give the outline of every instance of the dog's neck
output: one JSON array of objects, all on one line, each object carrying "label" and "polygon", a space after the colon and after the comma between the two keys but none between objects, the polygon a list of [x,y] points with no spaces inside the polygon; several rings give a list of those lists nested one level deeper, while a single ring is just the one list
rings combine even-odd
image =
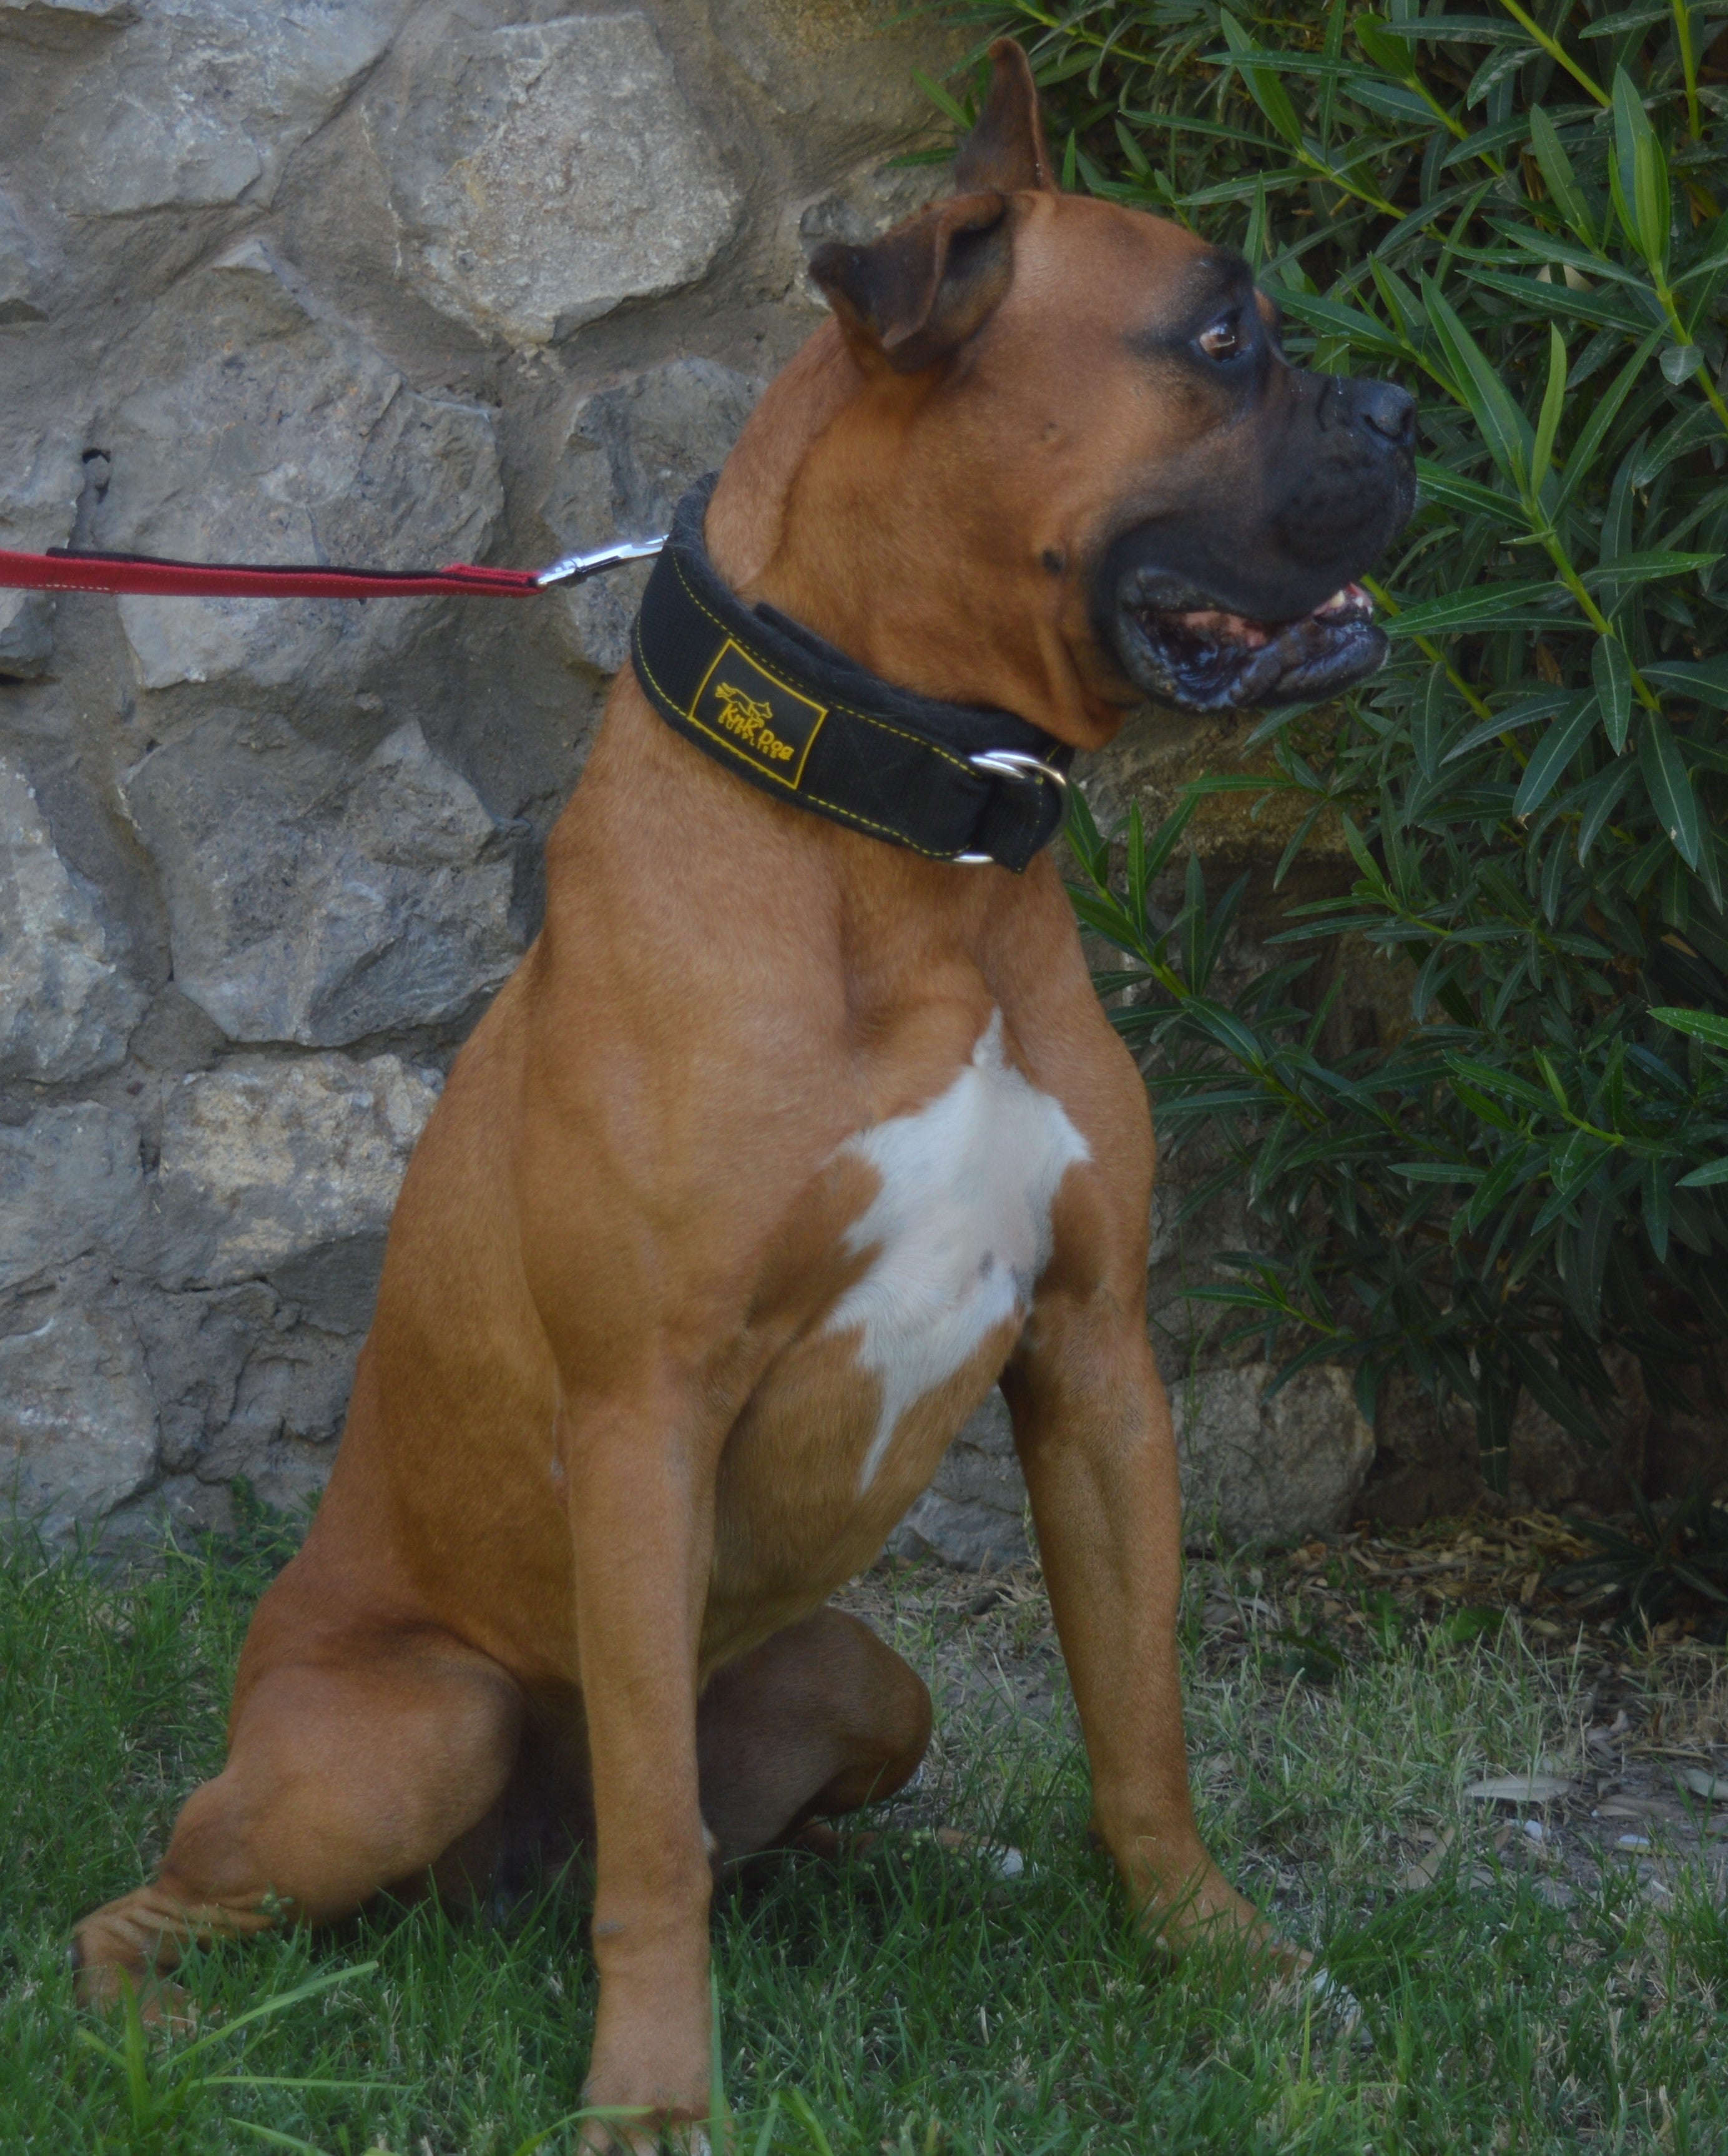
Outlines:
[{"label": "dog's neck", "polygon": [[830,322],[816,332],[770,387],[725,467],[707,516],[706,540],[716,569],[742,597],[768,602],[895,685],[944,701],[1010,711],[1078,749],[1101,747],[1120,726],[1124,709],[1081,680],[1050,592],[1038,583],[1036,565],[990,557],[989,535],[971,531],[956,544],[955,519],[976,519],[983,506],[968,498],[963,475],[922,468],[904,445],[907,424],[924,399],[943,393],[941,378],[867,375]]}]

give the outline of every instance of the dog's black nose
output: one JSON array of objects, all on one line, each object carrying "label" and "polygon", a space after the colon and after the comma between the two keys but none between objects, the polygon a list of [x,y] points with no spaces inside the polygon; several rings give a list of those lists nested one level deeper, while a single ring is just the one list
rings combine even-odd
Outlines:
[{"label": "dog's black nose", "polygon": [[1396,383],[1377,380],[1356,380],[1351,382],[1351,416],[1393,447],[1408,452],[1415,442],[1415,403],[1411,395]]}]

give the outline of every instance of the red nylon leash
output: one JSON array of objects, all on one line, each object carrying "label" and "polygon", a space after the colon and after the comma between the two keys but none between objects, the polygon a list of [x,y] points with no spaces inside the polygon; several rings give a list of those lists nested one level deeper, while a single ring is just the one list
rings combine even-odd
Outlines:
[{"label": "red nylon leash", "polygon": [[541,572],[456,563],[430,572],[389,572],[317,565],[203,565],[145,556],[54,549],[44,554],[0,549],[0,588],[68,591],[166,597],[358,599],[443,595],[527,596],[556,585],[570,583],[659,552],[663,541],[659,538],[623,542],[588,554],[572,556]]}]

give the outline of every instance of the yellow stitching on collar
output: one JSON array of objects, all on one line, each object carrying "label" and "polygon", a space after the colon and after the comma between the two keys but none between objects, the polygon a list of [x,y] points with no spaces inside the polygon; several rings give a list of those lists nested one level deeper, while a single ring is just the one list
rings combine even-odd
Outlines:
[{"label": "yellow stitching on collar", "polygon": [[[965,758],[956,755],[934,742],[858,708],[837,702],[828,708],[842,711],[870,726],[936,755],[976,781],[979,775]],[[726,636],[738,642],[733,630],[710,608],[691,587],[674,553],[669,548],[667,557],[689,599]],[[945,860],[950,857],[931,854],[931,858]],[[747,650],[748,647],[741,642],[740,648]],[[751,654],[755,664],[762,665]]]},{"label": "yellow stitching on collar", "polygon": [[[802,789],[792,797],[798,802],[812,803],[824,808],[838,819],[886,839],[932,861],[951,863],[956,856],[926,848],[893,827],[879,824],[849,808],[829,801]],[[642,649],[639,635],[633,636],[633,654],[657,692],[688,723],[691,723],[671,695],[658,680]],[[746,770],[762,768],[747,757],[738,757]],[[707,728],[698,729],[707,735]]]}]

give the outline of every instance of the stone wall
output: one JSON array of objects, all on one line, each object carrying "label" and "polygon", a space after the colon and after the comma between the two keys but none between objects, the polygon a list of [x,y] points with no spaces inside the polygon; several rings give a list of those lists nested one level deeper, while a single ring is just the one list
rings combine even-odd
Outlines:
[{"label": "stone wall", "polygon": [[[0,0],[0,546],[92,545],[201,558],[530,563],[659,526],[690,478],[721,461],[759,390],[818,318],[802,263],[815,241],[879,232],[944,182],[890,161],[930,126],[913,68],[942,73],[959,48],[865,0]],[[54,1537],[100,1523],[110,1541],[152,1533],[162,1516],[220,1523],[237,1475],[279,1504],[315,1489],[328,1470],[399,1177],[456,1047],[536,928],[541,841],[576,779],[644,572],[533,603],[200,602],[0,594],[0,1478]],[[1180,1161],[1156,1200],[1149,1311],[1181,1426],[1192,1519],[1237,1535],[1298,1533],[1347,1517],[1375,1448],[1337,1371],[1312,1370],[1269,1402],[1265,1363],[1216,1353],[1193,1329],[1179,1288],[1248,1229],[1229,1201],[1179,1232]],[[900,1539],[972,1565],[1022,1552],[1023,1499],[999,1401],[958,1444]],[[1228,731],[1146,714],[1087,779],[1101,815],[1137,797],[1155,814],[1182,777],[1238,756]],[[1228,805],[1200,833],[1221,862],[1282,844]],[[1394,993],[1364,961],[1347,1004],[1362,1024]]]},{"label": "stone wall", "polygon": [[[197,558],[531,563],[659,525],[689,480],[721,461],[759,390],[819,318],[803,259],[816,239],[874,234],[941,182],[890,161],[930,131],[915,67],[945,71],[956,49],[882,0],[0,0],[0,546],[91,545]],[[315,1487],[328,1470],[399,1177],[457,1045],[532,936],[540,904],[540,844],[575,781],[633,608],[640,578],[536,603],[218,603],[0,594],[0,1484],[56,1538],[99,1522],[120,1541],[167,1515],[220,1522],[238,1474],[279,1504]]]}]

